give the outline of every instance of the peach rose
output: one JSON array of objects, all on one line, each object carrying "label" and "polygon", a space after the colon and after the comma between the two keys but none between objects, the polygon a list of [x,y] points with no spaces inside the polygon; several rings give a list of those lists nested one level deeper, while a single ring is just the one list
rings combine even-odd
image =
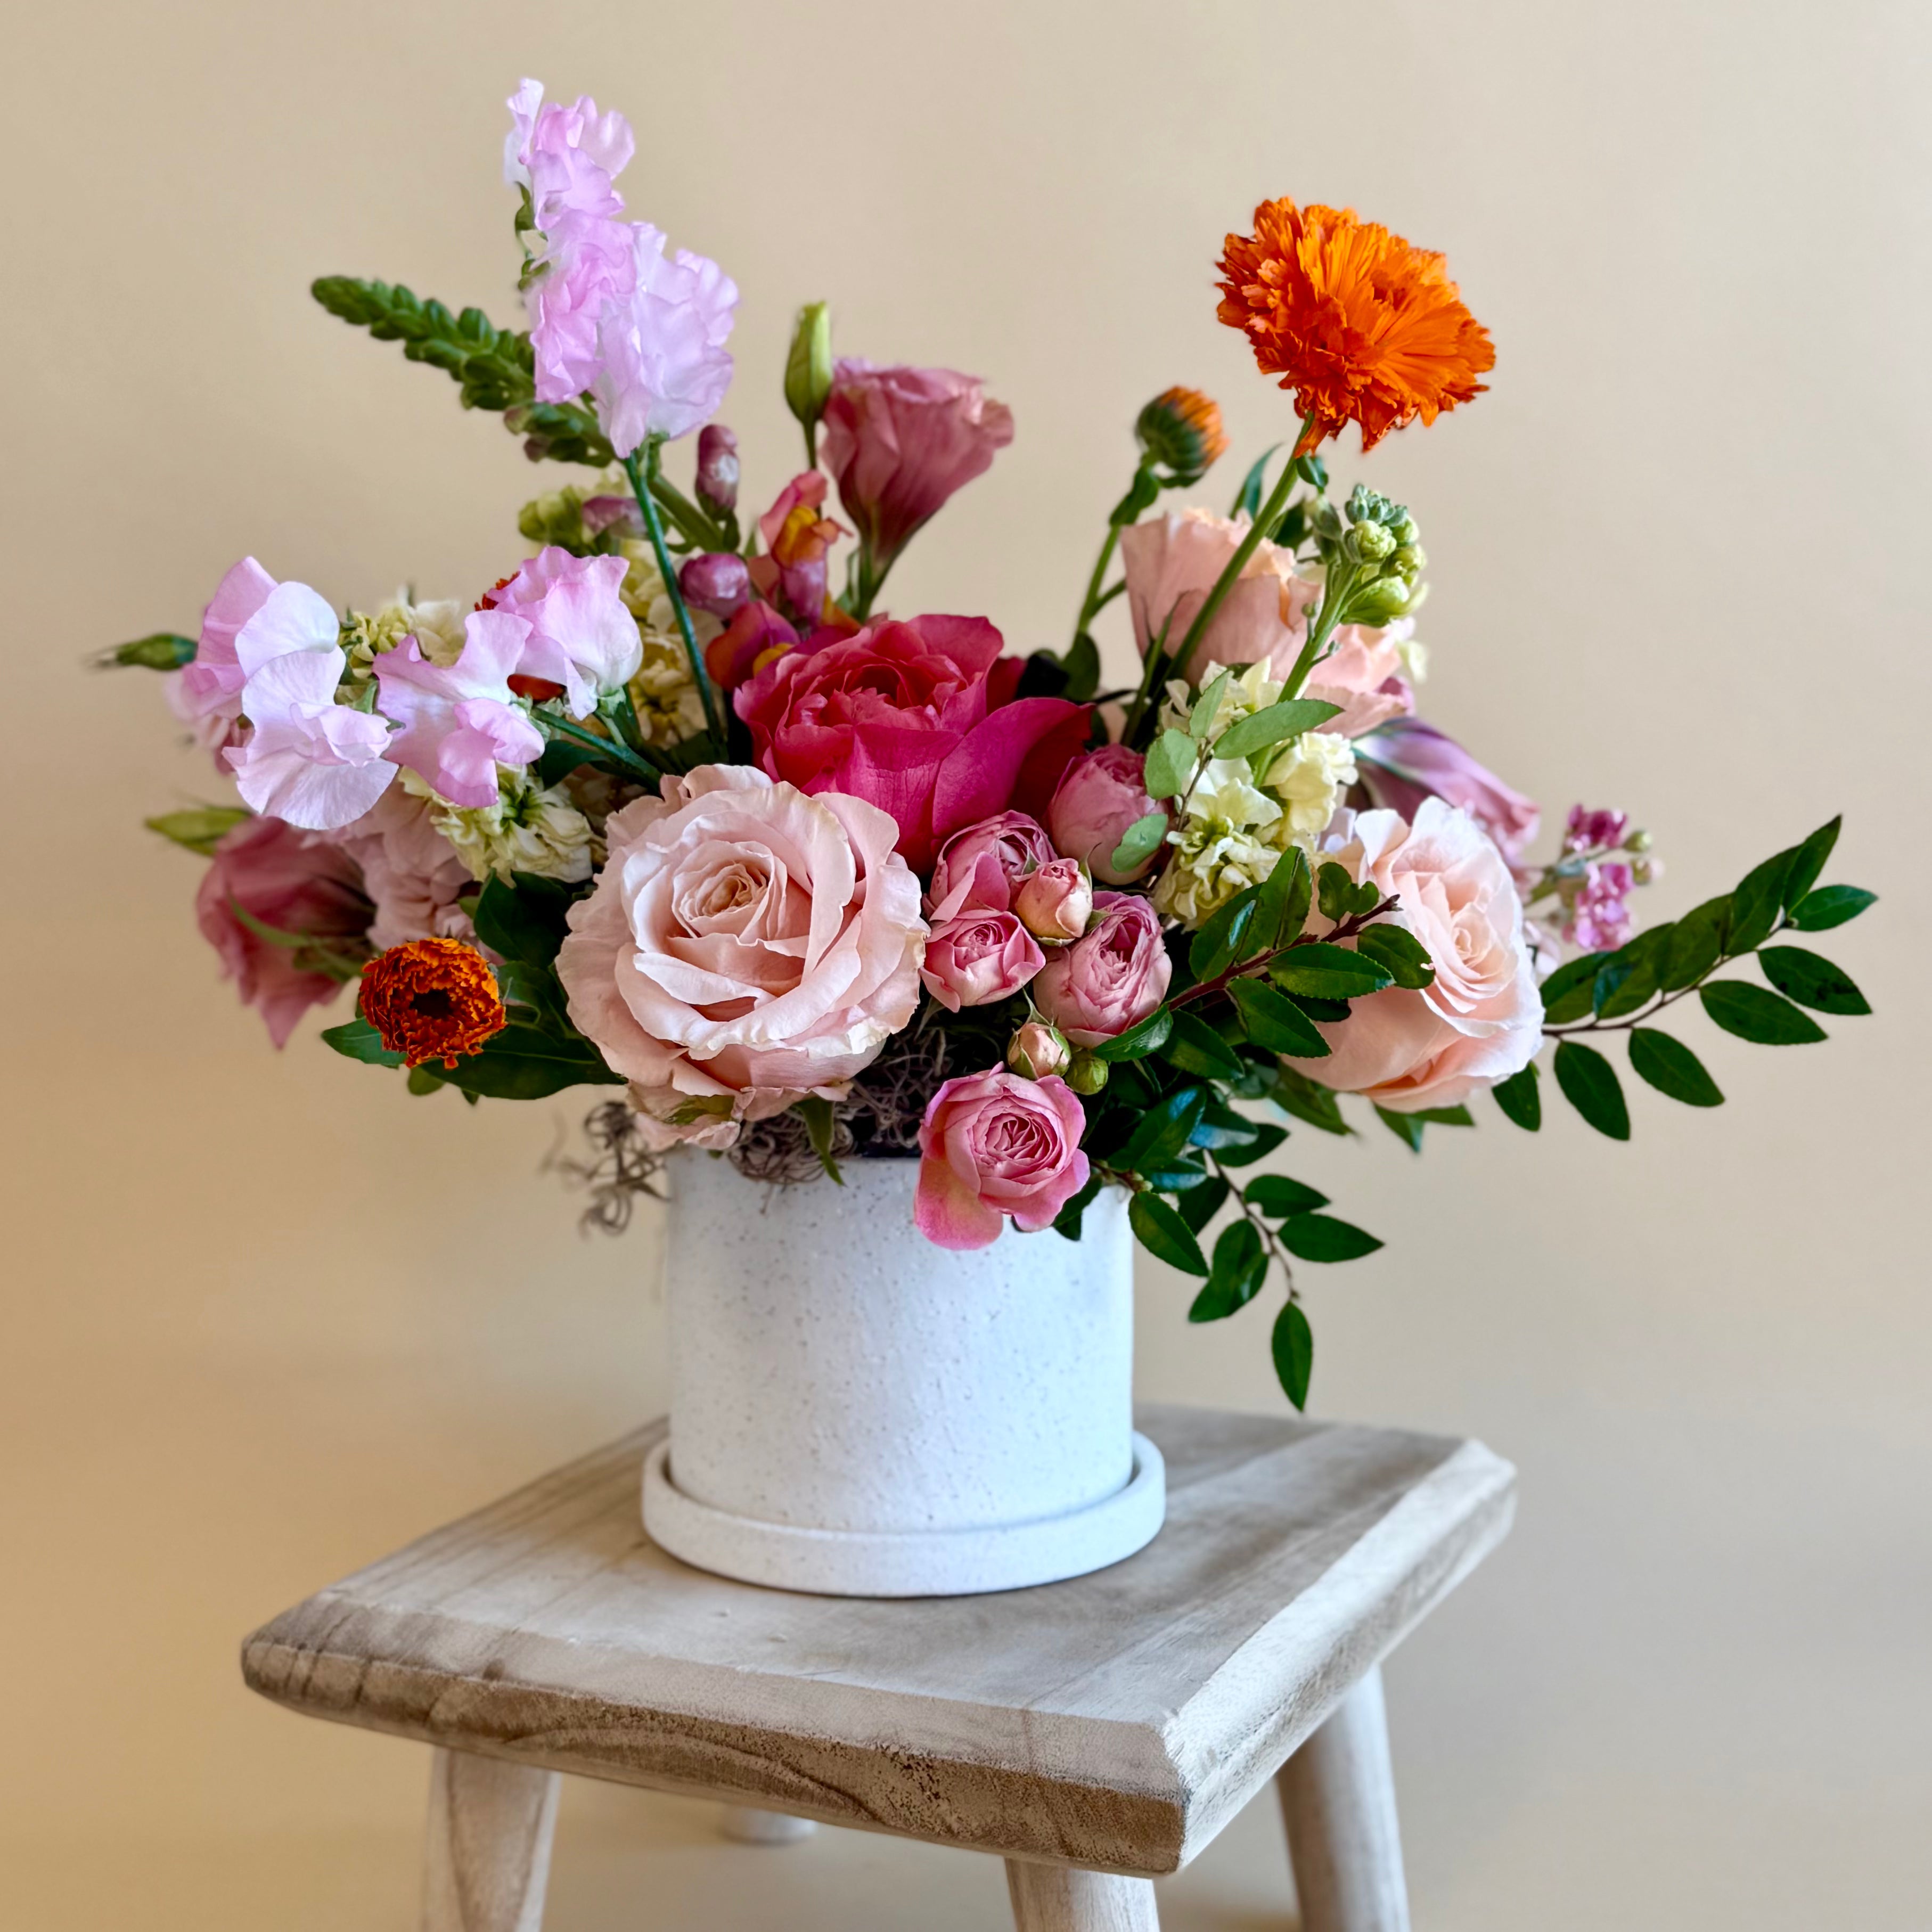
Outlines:
[{"label": "peach rose", "polygon": [[809,1094],[836,1099],[915,1011],[926,934],[918,880],[893,850],[898,826],[878,808],[834,791],[810,796],[749,766],[710,766],[663,782],[663,799],[637,800],[608,821],[608,861],[593,893],[574,907],[558,964],[572,1020],[632,1087],[631,1097],[659,1138],[727,1145],[733,1123],[775,1114]]},{"label": "peach rose", "polygon": [[[1436,968],[1433,984],[1420,992],[1393,988],[1355,1001],[1346,1021],[1318,1028],[1332,1050],[1328,1058],[1295,1060],[1296,1070],[1339,1091],[1359,1093],[1394,1112],[1451,1106],[1522,1070],[1541,1044],[1542,1001],[1522,928],[1522,910],[1508,866],[1492,840],[1467,813],[1432,796],[1420,805],[1412,826],[1388,809],[1342,815],[1318,859],[1341,863],[1358,884],[1370,879],[1400,902],[1391,921],[1408,929],[1426,950]],[[1310,930],[1325,929],[1318,916]]]}]

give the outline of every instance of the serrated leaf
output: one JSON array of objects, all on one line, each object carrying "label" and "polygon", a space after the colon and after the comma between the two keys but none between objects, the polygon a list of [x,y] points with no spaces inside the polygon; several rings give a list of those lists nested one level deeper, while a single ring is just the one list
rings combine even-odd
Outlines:
[{"label": "serrated leaf", "polygon": [[1258,1293],[1266,1278],[1268,1261],[1259,1235],[1250,1221],[1241,1217],[1224,1229],[1216,1241],[1208,1281],[1189,1310],[1187,1319],[1193,1324],[1225,1318],[1243,1307]]},{"label": "serrated leaf", "polygon": [[1166,811],[1156,811],[1136,820],[1127,829],[1112,855],[1109,869],[1123,874],[1133,873],[1159,850],[1166,836],[1172,821]]},{"label": "serrated leaf", "polygon": [[1304,993],[1286,996],[1310,1020],[1322,1024],[1338,1024],[1348,1018],[1352,1008],[1347,1000],[1318,998]]},{"label": "serrated leaf", "polygon": [[320,1036],[323,1042],[339,1054],[361,1063],[388,1067],[401,1066],[406,1056],[385,1047],[376,1028],[359,1014],[347,1023],[324,1029]]},{"label": "serrated leaf", "polygon": [[1157,800],[1176,796],[1185,790],[1195,769],[1197,748],[1192,739],[1183,732],[1170,728],[1162,731],[1148,753],[1144,761],[1143,784],[1148,796]]},{"label": "serrated leaf", "polygon": [[1338,1097],[1333,1090],[1284,1064],[1278,1070],[1273,1098],[1276,1104],[1292,1117],[1326,1132],[1345,1138],[1354,1132],[1341,1113]]},{"label": "serrated leaf", "polygon": [[1264,1175],[1249,1182],[1243,1191],[1246,1203],[1270,1219],[1310,1213],[1329,1204],[1329,1198],[1303,1183],[1280,1175]]},{"label": "serrated leaf", "polygon": [[1798,854],[1795,847],[1773,856],[1748,873],[1734,892],[1725,949],[1727,954],[1737,956],[1753,950],[1772,932],[1782,910],[1784,884]]},{"label": "serrated leaf", "polygon": [[1791,922],[1798,931],[1816,932],[1832,929],[1856,917],[1876,901],[1876,894],[1852,886],[1836,884],[1816,889],[1808,894],[1791,912]]},{"label": "serrated leaf", "polygon": [[1313,1347],[1312,1331],[1299,1303],[1291,1300],[1282,1307],[1274,1325],[1270,1341],[1271,1358],[1281,1386],[1297,1412],[1305,1410],[1312,1374]]},{"label": "serrated leaf", "polygon": [[1054,1231],[1066,1238],[1077,1241],[1082,1238],[1083,1214],[1098,1194],[1104,1182],[1100,1174],[1092,1174],[1086,1184],[1070,1198],[1052,1224]]},{"label": "serrated leaf", "polygon": [[1384,968],[1397,986],[1415,991],[1425,988],[1432,983],[1436,972],[1425,948],[1410,931],[1387,921],[1378,921],[1363,930],[1357,941],[1358,951]]},{"label": "serrated leaf", "polygon": [[1214,980],[1256,949],[1251,943],[1259,888],[1251,886],[1226,902],[1208,920],[1192,937],[1188,955],[1189,970],[1198,984]]},{"label": "serrated leaf", "polygon": [[1223,668],[1202,688],[1190,712],[1187,731],[1197,746],[1208,736],[1221,698],[1233,675],[1232,668]]},{"label": "serrated leaf", "polygon": [[1228,989],[1250,1040],[1267,1052],[1292,1057],[1318,1058],[1328,1056],[1331,1049],[1311,1022],[1294,1003],[1259,979],[1243,978],[1231,982]]},{"label": "serrated leaf", "polygon": [[1184,1192],[1175,1204],[1182,1220],[1197,1237],[1230,1197],[1231,1184],[1221,1175],[1210,1176],[1203,1184]]},{"label": "serrated leaf", "polygon": [[1725,1098],[1694,1052],[1673,1036],[1651,1028],[1633,1029],[1628,1042],[1632,1070],[1656,1090],[1684,1104],[1700,1107],[1720,1106]]},{"label": "serrated leaf", "polygon": [[1422,1146],[1424,1124],[1417,1116],[1390,1110],[1377,1105],[1374,1110],[1378,1117],[1388,1129],[1414,1151],[1419,1152]]},{"label": "serrated leaf", "polygon": [[1630,1138],[1630,1121],[1621,1084],[1610,1062],[1597,1050],[1570,1040],[1558,1043],[1554,1060],[1554,1072],[1562,1091],[1588,1124],[1609,1138],[1624,1142]]},{"label": "serrated leaf", "polygon": [[1184,1272],[1202,1276],[1209,1274],[1209,1265],[1192,1232],[1174,1208],[1150,1193],[1136,1193],[1130,1206],[1130,1225],[1138,1240],[1158,1258]]},{"label": "serrated leaf", "polygon": [[1538,1068],[1533,1060],[1514,1075],[1492,1088],[1491,1094],[1506,1118],[1519,1127],[1529,1132],[1538,1131],[1542,1123]]},{"label": "serrated leaf", "polygon": [[1840,814],[1816,830],[1798,846],[1784,880],[1782,903],[1788,912],[1813,890],[1838,841],[1843,822]]},{"label": "serrated leaf", "polygon": [[1742,982],[1721,980],[1700,988],[1699,995],[1710,1018],[1724,1030],[1754,1043],[1772,1045],[1813,1043],[1828,1037],[1799,1007],[1777,994]]},{"label": "serrated leaf", "polygon": [[1183,1070],[1204,1078],[1225,1081],[1239,1078],[1244,1068],[1234,1052],[1213,1028],[1189,1010],[1180,1009],[1172,1011],[1172,1029],[1162,1053],[1166,1060]]},{"label": "serrated leaf", "polygon": [[1254,1138],[1244,1145],[1222,1149],[1215,1157],[1222,1167],[1238,1168],[1255,1164],[1275,1150],[1288,1138],[1287,1130],[1273,1123],[1254,1124]]},{"label": "serrated leaf", "polygon": [[1792,946],[1762,948],[1757,956],[1758,963],[1771,984],[1791,1000],[1816,1011],[1843,1017],[1868,1015],[1872,1009],[1856,983],[1840,968],[1809,950]]},{"label": "serrated leaf", "polygon": [[1279,860],[1259,890],[1253,935],[1258,950],[1271,951],[1287,945],[1301,934],[1312,903],[1312,888],[1307,857],[1298,848],[1292,848]]},{"label": "serrated leaf", "polygon": [[1164,1006],[1121,1034],[1089,1050],[1096,1058],[1113,1064],[1142,1058],[1160,1051],[1169,1037],[1173,1019],[1172,1010]]},{"label": "serrated leaf", "polygon": [[1276,703],[1237,722],[1213,742],[1210,755],[1219,759],[1244,758],[1317,728],[1338,714],[1342,707],[1322,700],[1298,698]]},{"label": "serrated leaf", "polygon": [[1298,1258],[1316,1263],[1338,1263],[1364,1257],[1382,1247],[1384,1243],[1360,1228],[1330,1216],[1312,1213],[1293,1215],[1282,1220],[1277,1232],[1282,1245]]},{"label": "serrated leaf", "polygon": [[1321,998],[1352,999],[1370,994],[1393,984],[1390,970],[1377,960],[1346,947],[1323,941],[1294,946],[1276,959],[1268,970],[1276,984],[1286,992]]},{"label": "serrated leaf", "polygon": [[1108,1163],[1120,1172],[1138,1173],[1166,1163],[1186,1145],[1204,1108],[1208,1097],[1207,1090],[1196,1084],[1179,1088],[1144,1112],[1125,1144]]},{"label": "serrated leaf", "polygon": [[1562,1024],[1580,1018],[1592,1011],[1595,975],[1607,954],[1600,952],[1585,954],[1556,968],[1541,985],[1545,1020],[1550,1024]]}]

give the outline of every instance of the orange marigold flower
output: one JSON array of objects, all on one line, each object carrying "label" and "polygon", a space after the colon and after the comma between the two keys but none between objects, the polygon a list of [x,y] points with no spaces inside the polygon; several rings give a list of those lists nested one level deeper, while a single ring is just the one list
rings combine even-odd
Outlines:
[{"label": "orange marigold flower", "polygon": [[1162,392],[1143,408],[1136,424],[1136,436],[1152,457],[1178,476],[1191,478],[1200,476],[1226,452],[1228,445],[1220,410],[1214,400],[1199,391],[1177,386]]},{"label": "orange marigold flower", "polygon": [[502,998],[490,964],[475,946],[447,938],[425,938],[391,947],[362,968],[361,1011],[389,1051],[401,1053],[411,1068],[439,1058],[446,1068],[454,1068],[458,1056],[474,1054],[507,1023]]},{"label": "orange marigold flower", "polygon": [[1477,377],[1494,366],[1494,350],[1487,332],[1461,302],[1441,254],[1418,249],[1377,224],[1360,222],[1354,212],[1313,203],[1303,208],[1285,197],[1257,207],[1252,236],[1228,235],[1221,262],[1220,320],[1246,333],[1260,369],[1295,392],[1298,407],[1315,418],[1304,452],[1352,421],[1359,424],[1364,450],[1420,415],[1424,423],[1484,390]]}]

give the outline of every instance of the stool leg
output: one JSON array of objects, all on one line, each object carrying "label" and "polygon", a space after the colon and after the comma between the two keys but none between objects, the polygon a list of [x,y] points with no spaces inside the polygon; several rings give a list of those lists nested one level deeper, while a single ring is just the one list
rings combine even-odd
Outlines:
[{"label": "stool leg", "polygon": [[783,1845],[795,1843],[814,1834],[818,1828],[815,1820],[752,1807],[728,1804],[721,1807],[721,1827],[725,1837],[739,1843],[762,1845]]},{"label": "stool leg", "polygon": [[1302,1932],[1409,1932],[1410,1922],[1401,1853],[1382,1679],[1378,1668],[1368,1672],[1278,1773],[1277,1782],[1300,1902]]},{"label": "stool leg", "polygon": [[1016,1932],[1159,1932],[1152,1881],[1009,1859],[1006,1868]]},{"label": "stool leg", "polygon": [[434,1754],[422,1918],[423,1932],[540,1932],[560,1783],[557,1773],[439,1748]]}]

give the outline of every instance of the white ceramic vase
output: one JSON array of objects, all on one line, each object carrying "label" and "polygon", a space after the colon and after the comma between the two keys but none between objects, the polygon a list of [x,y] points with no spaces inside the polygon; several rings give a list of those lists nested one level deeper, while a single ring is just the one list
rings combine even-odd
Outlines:
[{"label": "white ceramic vase", "polygon": [[1153,1538],[1165,1514],[1164,1473],[1158,1451],[1131,1427],[1132,1247],[1123,1197],[1106,1189],[1088,1209],[1081,1241],[1007,1230],[988,1248],[957,1254],[929,1244],[913,1226],[916,1161],[848,1160],[842,1187],[824,1180],[782,1189],[746,1180],[723,1159],[690,1154],[676,1161],[666,1262],[672,1381],[670,1432],[645,1466],[644,1520],[654,1540],[686,1562],[742,1580],[795,1590],[868,1597],[961,1594],[1022,1587],[1084,1574],[1126,1558]]}]

